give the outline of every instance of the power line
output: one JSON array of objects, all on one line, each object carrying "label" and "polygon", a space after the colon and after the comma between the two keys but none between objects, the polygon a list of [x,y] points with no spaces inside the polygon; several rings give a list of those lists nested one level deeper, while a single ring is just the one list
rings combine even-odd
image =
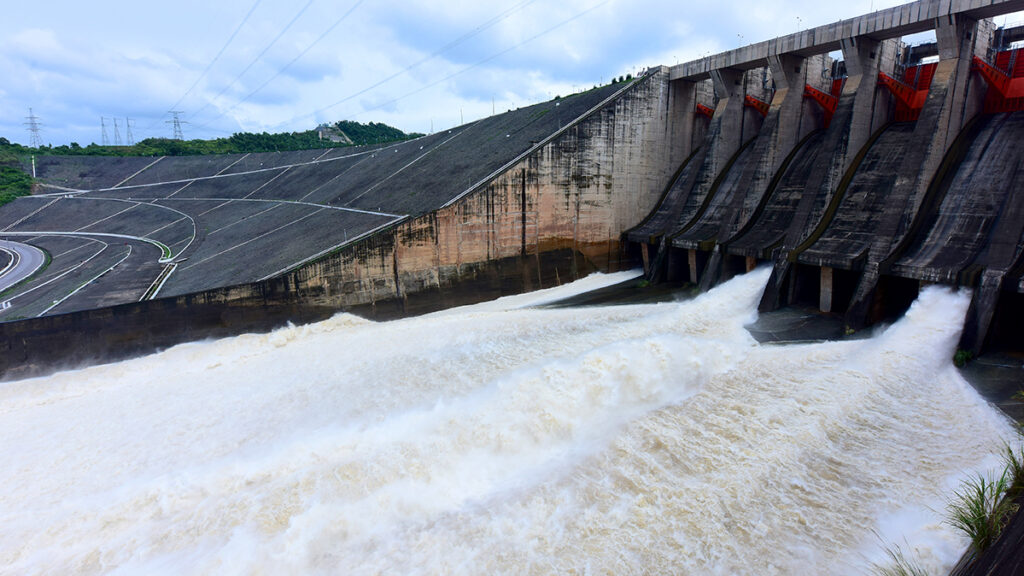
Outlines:
[{"label": "power line", "polygon": [[133,120],[130,118],[126,118],[125,120],[127,145],[130,146],[134,145],[134,139],[132,131],[132,124]]},{"label": "power line", "polygon": [[358,0],[354,5],[330,26],[326,30],[295,57],[281,68],[272,76],[251,92],[237,102],[229,108],[220,113],[220,115],[206,123],[199,126],[197,129],[204,128],[211,122],[225,115],[239,106],[261,90],[278,77],[293,64],[301,58],[318,43],[322,40],[353,12],[365,0]]},{"label": "power line", "polygon": [[259,5],[262,0],[256,0],[246,15],[222,47],[201,74],[182,96],[171,108],[177,108],[181,103],[206,75],[212,67],[219,59],[227,48],[231,43]]},{"label": "power line", "polygon": [[189,117],[193,118],[199,114],[209,106],[229,89],[237,83],[240,78],[265,55],[304,13],[312,4],[314,0],[309,0],[292,19],[250,63],[226,86],[215,96]]},{"label": "power line", "polygon": [[308,117],[315,117],[330,109],[355,98],[396,78],[407,73],[477,35],[489,28],[507,19],[514,13],[537,1],[538,0],[525,0],[481,24],[469,32],[437,49],[427,56],[399,71],[361,90],[343,98],[329,105],[279,124],[274,128],[292,123],[300,119]]},{"label": "power line", "polygon": [[32,108],[30,106],[29,111],[29,115],[24,119],[28,120],[24,124],[27,128],[30,134],[30,147],[34,148],[38,148],[42,146],[42,141],[40,133],[42,125],[40,122],[38,117],[34,115]]},{"label": "power line", "polygon": [[121,138],[118,123],[118,119],[113,117],[114,131],[114,146],[121,146]]},{"label": "power line", "polygon": [[109,138],[105,122],[105,118],[101,116],[101,144],[104,146],[109,146]]},{"label": "power line", "polygon": [[430,88],[447,81],[470,70],[517,49],[567,24],[580,18],[602,6],[608,3],[612,0],[604,0],[577,14],[509,48],[505,49],[427,85],[406,94],[364,110],[348,118],[353,118],[374,110],[389,106],[399,101],[422,92]]},{"label": "power line", "polygon": [[[246,15],[233,32],[225,43],[199,76],[180,98],[169,108],[176,109],[207,74],[213,66],[219,59],[234,39],[251,16],[262,0],[256,0]],[[150,132],[160,119],[158,119],[145,128],[144,132]]]}]

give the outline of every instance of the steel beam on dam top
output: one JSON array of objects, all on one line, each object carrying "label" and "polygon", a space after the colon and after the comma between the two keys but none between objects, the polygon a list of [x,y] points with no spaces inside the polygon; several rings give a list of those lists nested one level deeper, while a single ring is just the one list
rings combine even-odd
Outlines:
[{"label": "steel beam on dam top", "polygon": [[808,56],[840,50],[844,40],[861,37],[884,40],[936,29],[940,18],[961,17],[978,20],[1018,11],[1024,10],[1024,0],[921,0],[915,2],[756,43],[743,47],[670,67],[669,80],[700,81],[711,77],[711,71],[726,68],[748,70],[764,67],[769,56],[788,54]]}]

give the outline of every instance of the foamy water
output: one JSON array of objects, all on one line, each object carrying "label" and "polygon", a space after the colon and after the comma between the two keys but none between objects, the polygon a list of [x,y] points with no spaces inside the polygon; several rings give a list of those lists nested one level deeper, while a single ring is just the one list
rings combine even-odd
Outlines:
[{"label": "foamy water", "polygon": [[942,289],[927,289],[902,321],[869,340],[787,346],[759,345],[746,333],[768,275],[762,269],[687,302],[564,309],[527,307],[620,281],[629,275],[594,276],[566,287],[396,322],[374,323],[345,315],[314,325],[179,347],[147,358],[0,386],[0,573],[231,574],[629,574],[862,574],[884,557],[883,544],[897,543],[937,574],[954,564],[967,543],[941,521],[946,499],[963,474],[995,465],[992,456],[1013,433],[1010,425],[963,381],[950,362],[969,299]]}]

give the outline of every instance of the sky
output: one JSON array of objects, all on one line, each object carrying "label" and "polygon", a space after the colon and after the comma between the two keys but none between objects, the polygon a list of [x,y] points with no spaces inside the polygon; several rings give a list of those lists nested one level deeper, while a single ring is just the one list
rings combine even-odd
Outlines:
[{"label": "sky", "polygon": [[577,91],[650,66],[674,64],[899,4],[891,0],[851,0],[840,4],[810,0],[777,3],[749,0],[719,0],[692,3],[669,0],[492,0],[487,2],[452,0],[186,0],[169,2],[52,0],[43,4],[20,2],[4,7],[4,30],[0,40],[0,138],[29,145],[28,116],[36,116],[43,144],[102,143],[104,123],[109,143],[127,143],[129,122],[133,139],[173,136],[173,111],[178,111],[183,137],[210,139],[242,132],[308,131],[321,123],[344,120],[383,122],[405,131],[428,133]]}]

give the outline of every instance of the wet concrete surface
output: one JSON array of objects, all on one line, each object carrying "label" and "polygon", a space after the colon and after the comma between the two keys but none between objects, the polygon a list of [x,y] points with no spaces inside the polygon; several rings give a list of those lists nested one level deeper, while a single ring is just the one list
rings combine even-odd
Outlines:
[{"label": "wet concrete surface", "polygon": [[968,363],[960,369],[961,374],[985,399],[999,407],[1002,411],[1019,423],[1024,424],[1024,353],[995,352],[984,354]]}]

